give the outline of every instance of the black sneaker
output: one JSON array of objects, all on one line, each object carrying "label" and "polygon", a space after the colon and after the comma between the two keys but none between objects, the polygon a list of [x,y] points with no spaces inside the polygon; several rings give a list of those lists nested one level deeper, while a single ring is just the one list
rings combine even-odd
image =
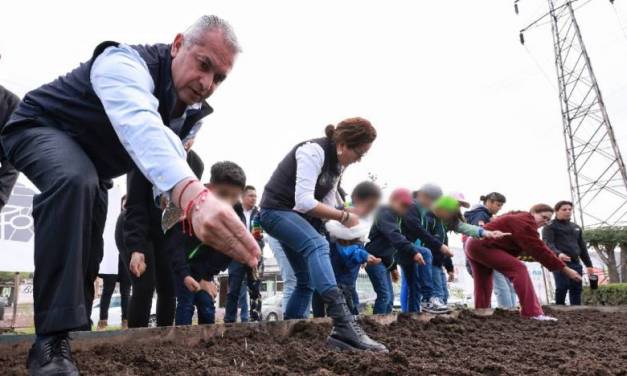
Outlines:
[{"label": "black sneaker", "polygon": [[62,335],[53,336],[43,339],[35,341],[28,353],[27,367],[31,376],[46,376],[50,375],[59,376],[77,376],[80,374],[72,358],[68,334],[60,334]]}]

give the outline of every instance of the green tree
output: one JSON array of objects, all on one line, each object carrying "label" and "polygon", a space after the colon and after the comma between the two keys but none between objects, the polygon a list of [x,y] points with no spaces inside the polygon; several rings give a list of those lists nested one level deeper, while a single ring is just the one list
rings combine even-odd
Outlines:
[{"label": "green tree", "polygon": [[0,272],[0,283],[4,283],[13,282],[15,277],[15,273],[13,272]]},{"label": "green tree", "polygon": [[[608,272],[610,283],[618,283],[622,281],[627,281],[627,227],[605,226],[592,229],[586,229],[584,232],[584,238],[588,244],[596,250],[599,256],[608,268]],[[620,250],[620,260],[618,265],[616,261],[615,252],[618,247]]]}]

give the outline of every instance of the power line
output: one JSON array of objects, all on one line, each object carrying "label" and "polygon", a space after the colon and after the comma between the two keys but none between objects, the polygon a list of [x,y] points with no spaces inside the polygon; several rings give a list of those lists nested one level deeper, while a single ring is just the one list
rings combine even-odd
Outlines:
[{"label": "power line", "polygon": [[550,78],[548,74],[542,67],[542,66],[539,61],[535,58],[531,52],[527,47],[523,45],[524,48],[531,60],[532,60],[547,82],[551,87],[553,89],[557,92],[557,88],[553,79]]},{"label": "power line", "polygon": [[[626,42],[627,40],[627,34],[626,29],[617,11],[615,6],[612,6],[612,8],[616,17],[618,23],[621,30],[621,33]],[[612,5],[615,2],[611,1]]]}]

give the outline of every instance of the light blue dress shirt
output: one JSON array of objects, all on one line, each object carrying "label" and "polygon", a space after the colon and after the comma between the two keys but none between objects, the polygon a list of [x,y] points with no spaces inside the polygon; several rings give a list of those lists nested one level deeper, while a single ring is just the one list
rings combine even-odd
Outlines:
[{"label": "light blue dress shirt", "polygon": [[[127,45],[121,44],[106,49],[93,61],[90,77],[93,89],[103,104],[106,113],[119,139],[139,169],[154,186],[155,194],[168,193],[181,181],[187,178],[196,178],[186,161],[186,153],[179,137],[169,128],[165,126],[158,111],[159,102],[153,94],[154,83],[146,64],[137,51]],[[173,123],[185,121],[185,112],[181,118],[173,119]],[[193,127],[193,136],[197,132],[200,122]],[[197,108],[199,104],[187,108]]]}]

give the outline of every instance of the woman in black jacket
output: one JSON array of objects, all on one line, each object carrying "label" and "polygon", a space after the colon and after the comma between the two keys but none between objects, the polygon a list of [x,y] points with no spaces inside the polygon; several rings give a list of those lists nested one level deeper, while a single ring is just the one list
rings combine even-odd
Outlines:
[{"label": "woman in black jacket", "polygon": [[336,219],[350,228],[358,223],[358,216],[348,211],[337,209],[344,202],[340,197],[339,182],[345,167],[362,159],[376,137],[376,131],[369,121],[361,118],[351,118],[341,122],[336,126],[328,126],[325,131],[326,137],[305,141],[295,146],[279,164],[265,188],[261,203],[260,222],[265,231],[280,242],[297,277],[297,284],[285,310],[286,319],[304,318],[314,289],[318,292],[327,306],[327,315],[333,318],[334,326],[328,342],[332,347],[340,348],[379,351],[386,351],[385,346],[369,338],[359,326],[348,308],[342,292],[338,289],[330,259],[329,243],[321,233],[323,220]]}]

